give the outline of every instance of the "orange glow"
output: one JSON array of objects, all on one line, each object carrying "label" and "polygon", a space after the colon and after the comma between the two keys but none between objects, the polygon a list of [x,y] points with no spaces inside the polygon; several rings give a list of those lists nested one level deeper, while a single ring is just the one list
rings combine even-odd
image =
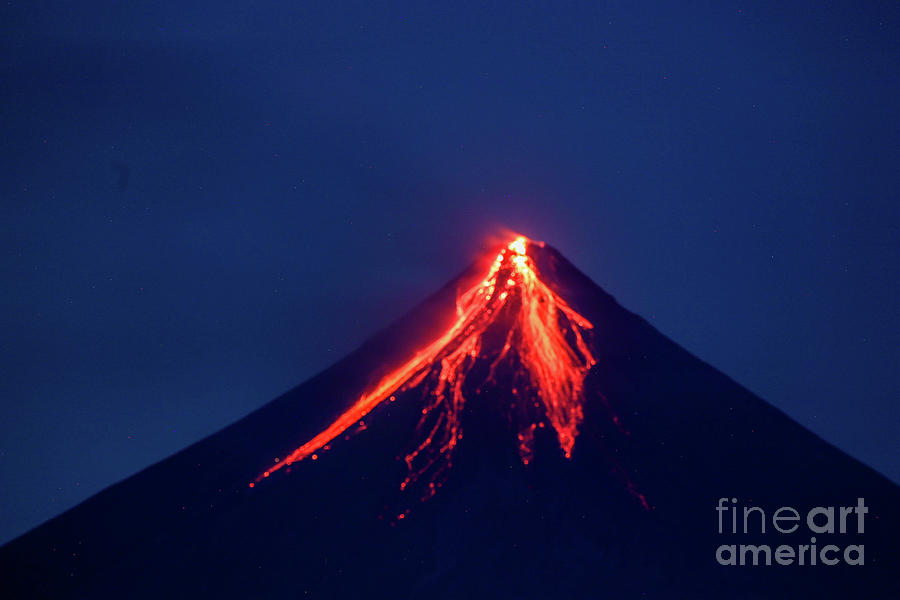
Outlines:
[{"label": "orange glow", "polygon": [[[522,462],[527,465],[532,459],[535,429],[543,428],[546,420],[554,429],[562,452],[568,459],[571,455],[583,416],[583,386],[585,377],[595,360],[584,338],[584,332],[594,327],[586,318],[574,310],[542,281],[528,252],[529,239],[519,235],[502,249],[482,280],[458,295],[455,320],[448,329],[359,397],[351,407],[320,433],[269,468],[257,481],[282,468],[309,457],[320,458],[319,451],[356,424],[365,427],[362,419],[385,400],[395,401],[395,393],[422,386],[428,392],[418,426],[419,440],[405,456],[409,472],[400,489],[405,489],[424,475],[429,475],[428,496],[441,484],[435,482],[443,471],[450,467],[454,450],[463,437],[461,417],[466,399],[463,393],[466,379],[477,360],[490,360],[488,380],[495,383],[495,372],[503,361],[519,361],[511,391],[513,403],[520,403],[518,446]],[[501,347],[484,349],[488,339],[506,339]]]}]

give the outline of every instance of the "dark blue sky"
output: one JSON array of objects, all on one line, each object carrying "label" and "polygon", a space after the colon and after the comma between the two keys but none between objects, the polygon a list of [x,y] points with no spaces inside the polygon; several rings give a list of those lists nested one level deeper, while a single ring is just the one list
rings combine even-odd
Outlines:
[{"label": "dark blue sky", "polygon": [[0,9],[0,214],[3,223],[0,370],[0,542],[249,412],[328,365],[456,274],[504,226],[550,242],[628,308],[641,314],[667,335],[851,454],[900,482],[898,252],[900,8],[893,2],[649,3],[419,3],[373,6],[372,2],[9,2]]}]

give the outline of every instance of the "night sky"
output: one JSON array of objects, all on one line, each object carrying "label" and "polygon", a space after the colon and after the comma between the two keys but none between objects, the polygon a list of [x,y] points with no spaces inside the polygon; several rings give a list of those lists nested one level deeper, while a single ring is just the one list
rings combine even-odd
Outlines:
[{"label": "night sky", "polygon": [[893,2],[509,3],[235,2],[226,1],[98,2],[10,2],[0,8],[0,212],[3,227],[0,326],[0,541],[6,541],[100,490],[230,423],[331,364],[462,270],[499,231],[514,230],[550,243],[633,312],[832,443],[900,482],[900,316],[897,309],[900,135],[900,5]]}]

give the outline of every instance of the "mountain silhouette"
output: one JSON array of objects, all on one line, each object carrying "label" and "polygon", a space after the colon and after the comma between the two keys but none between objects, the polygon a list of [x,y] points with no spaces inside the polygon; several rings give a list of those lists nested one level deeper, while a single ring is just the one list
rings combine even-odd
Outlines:
[{"label": "mountain silhouette", "polygon": [[[694,357],[622,307],[550,246],[520,238],[490,253],[347,357],[243,419],[104,491],[0,548],[5,598],[898,598],[897,508],[900,507],[900,487],[818,437],[704,362]],[[716,550],[722,545],[833,545],[838,549],[824,555],[814,551],[820,562],[720,565]],[[856,507],[861,497],[868,512],[846,514],[846,532],[811,533],[805,517],[812,507]],[[800,519],[796,533],[779,533],[771,520],[778,507],[795,507]],[[863,546],[862,564],[822,564],[821,556],[843,557],[847,546]],[[732,533],[732,519],[742,528],[745,507],[761,507],[767,524],[761,533],[759,511],[749,513],[750,533]]]}]

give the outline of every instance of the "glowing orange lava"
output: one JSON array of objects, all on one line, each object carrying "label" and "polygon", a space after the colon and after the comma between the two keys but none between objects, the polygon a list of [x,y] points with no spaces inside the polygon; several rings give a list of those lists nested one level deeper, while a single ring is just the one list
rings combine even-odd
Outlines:
[{"label": "glowing orange lava", "polygon": [[554,429],[563,453],[570,457],[583,416],[583,387],[585,376],[596,362],[584,338],[584,332],[594,326],[542,282],[528,251],[529,239],[519,235],[498,254],[484,279],[458,295],[455,320],[447,330],[365,393],[327,428],[275,464],[257,478],[257,482],[282,468],[309,457],[318,458],[317,452],[364,418],[368,413],[395,393],[424,385],[429,392],[418,426],[421,439],[404,458],[410,472],[401,485],[402,490],[426,474],[430,476],[429,495],[434,492],[438,475],[450,466],[454,450],[462,438],[461,417],[465,402],[463,391],[466,378],[477,360],[488,358],[482,355],[488,331],[497,332],[496,326],[505,328],[505,341],[500,349],[492,353],[488,379],[492,380],[501,361],[517,359],[523,368],[515,379],[522,384],[511,388],[512,395],[535,406],[519,424],[518,445],[521,458],[526,465],[532,459],[534,432],[547,421]]}]

